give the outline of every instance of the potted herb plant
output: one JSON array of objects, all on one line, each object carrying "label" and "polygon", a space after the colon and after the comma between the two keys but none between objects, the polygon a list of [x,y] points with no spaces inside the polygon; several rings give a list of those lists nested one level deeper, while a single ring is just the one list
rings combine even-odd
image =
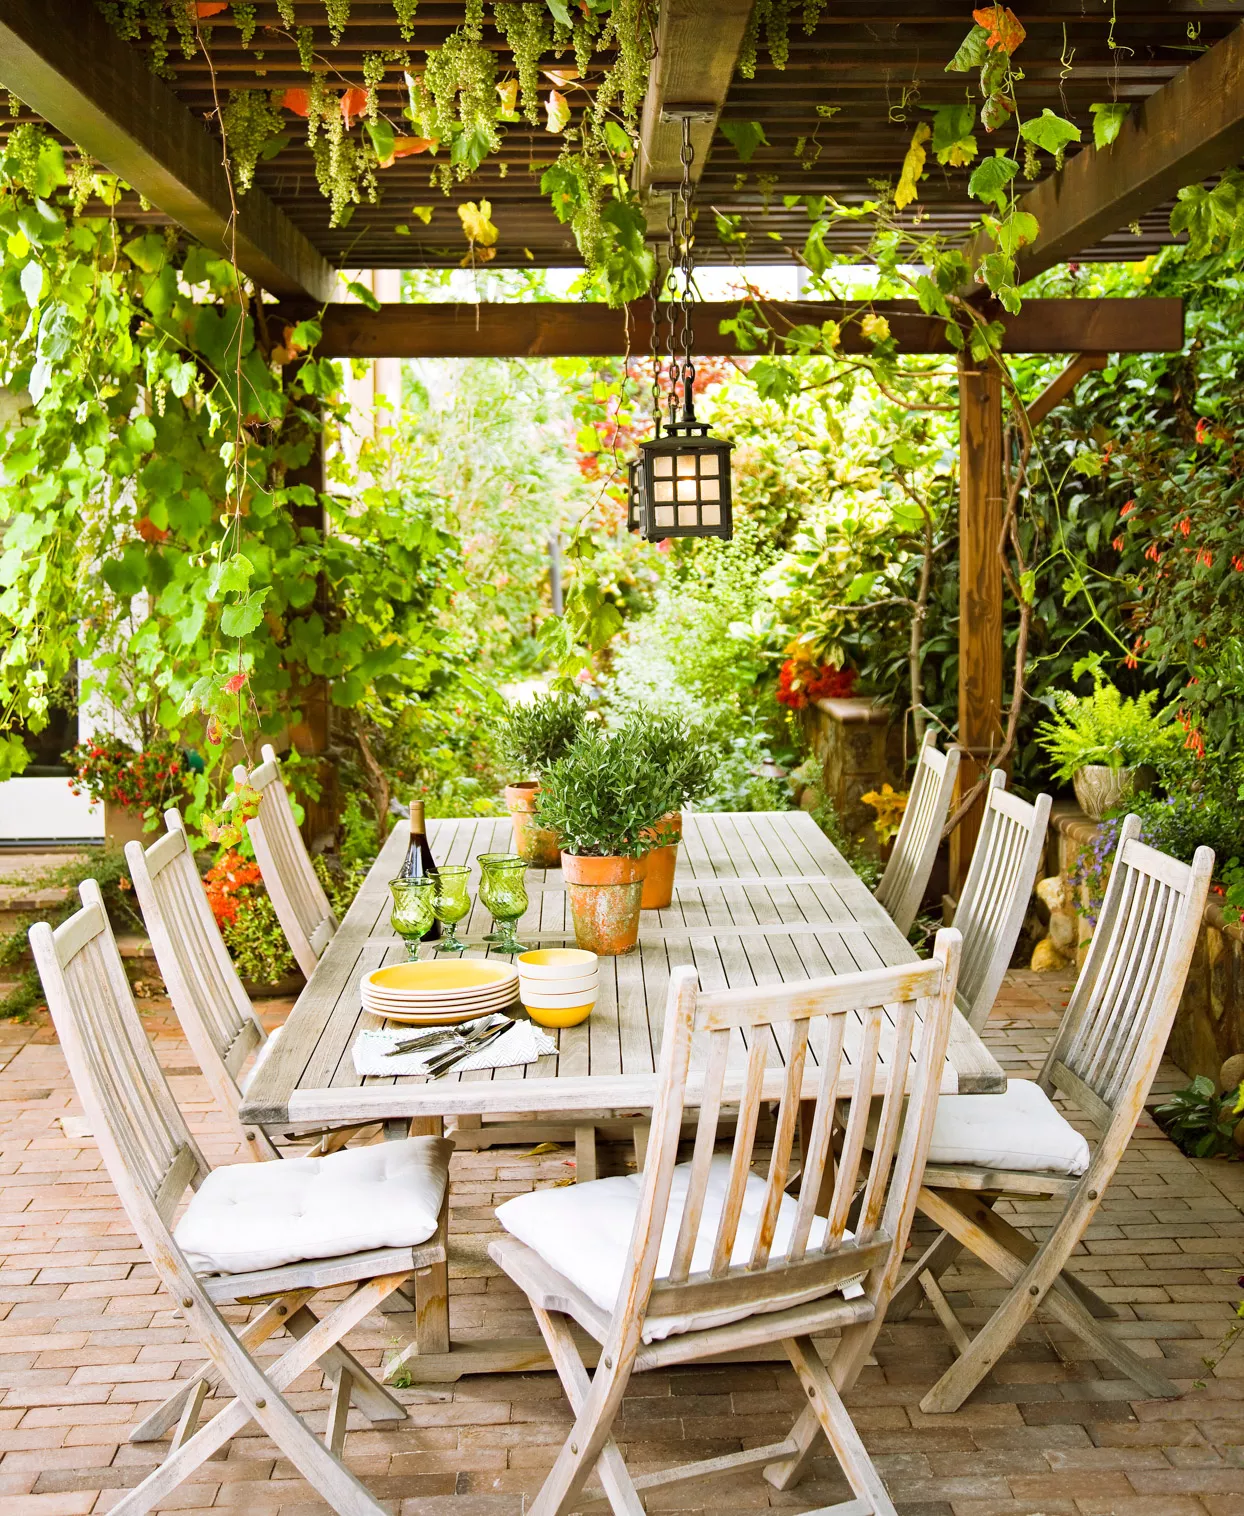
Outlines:
[{"label": "potted herb plant", "polygon": [[535,817],[538,826],[560,834],[563,868],[578,947],[608,957],[628,952],[637,942],[644,879],[648,857],[659,844],[658,822],[678,804],[678,792],[669,775],[654,762],[637,726],[631,724],[614,733],[587,731],[543,774]]},{"label": "potted herb plant", "polygon": [[551,692],[508,708],[499,737],[501,751],[512,771],[521,776],[505,786],[505,801],[512,818],[515,851],[533,867],[550,868],[558,866],[560,849],[557,832],[538,825],[534,819],[542,775],[565,754],[583,730],[586,714],[586,701],[575,692]]},{"label": "potted herb plant", "polygon": [[642,909],[660,909],[671,905],[679,842],[682,834],[682,807],[693,803],[709,792],[720,764],[706,733],[677,714],[635,712],[627,722],[652,763],[665,774],[676,799],[675,805],[660,818],[654,829],[658,845],[649,853],[642,897]]},{"label": "potted herb plant", "polygon": [[1100,820],[1104,814],[1153,784],[1152,765],[1160,766],[1176,755],[1180,744],[1170,711],[1154,710],[1158,693],[1150,692],[1133,699],[1124,697],[1115,687],[1100,681],[1091,696],[1078,696],[1062,691],[1055,695],[1055,718],[1037,727],[1036,738],[1052,760],[1055,778],[1072,782],[1078,804],[1091,820]]}]

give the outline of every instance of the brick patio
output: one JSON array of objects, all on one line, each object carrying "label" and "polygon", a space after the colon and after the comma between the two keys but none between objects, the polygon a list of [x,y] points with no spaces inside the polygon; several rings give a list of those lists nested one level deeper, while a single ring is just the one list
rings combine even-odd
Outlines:
[{"label": "brick patio", "polygon": [[[1244,1167],[1188,1161],[1147,1120],[1138,1132],[1078,1262],[1084,1280],[1124,1309],[1123,1329],[1139,1352],[1161,1358],[1186,1393],[1176,1402],[1138,1401],[1057,1326],[1035,1323],[960,1413],[930,1418],[918,1410],[920,1396],[950,1359],[941,1331],[927,1312],[881,1332],[876,1358],[847,1400],[903,1516],[1244,1516],[1244,1348],[1226,1359],[1201,1390],[1191,1386],[1232,1317],[1244,1252]],[[93,1143],[83,1136],[63,1062],[48,1025],[0,1026],[0,1512],[5,1516],[69,1516],[105,1510],[163,1454],[164,1444],[130,1447],[125,1432],[199,1357],[128,1232]],[[397,1430],[378,1432],[362,1421],[346,1440],[346,1460],[382,1501],[404,1516],[521,1516],[570,1424],[557,1381],[544,1375],[483,1377],[441,1389],[400,1391],[411,1418]],[[774,1365],[684,1369],[635,1379],[618,1430],[623,1449],[636,1469],[720,1453],[783,1436],[801,1401],[793,1376]],[[499,1197],[574,1175],[572,1152],[532,1156],[501,1150],[455,1157],[451,1261],[458,1333],[528,1330],[522,1298],[494,1271],[483,1250]],[[261,1435],[242,1435],[162,1508],[184,1512],[229,1507],[253,1516],[306,1516],[325,1509]],[[1010,1072],[1034,1072],[1065,1002],[1068,985],[1056,978],[1011,974],[986,1037]],[[650,1509],[732,1513],[774,1506],[798,1512],[846,1498],[846,1488],[824,1461],[798,1490],[779,1496],[756,1473],[659,1492]],[[164,1001],[145,1001],[145,1020],[200,1140],[213,1162],[236,1156]],[[995,1278],[971,1266],[947,1276],[948,1291],[970,1325],[1000,1296]],[[301,1409],[328,1405],[318,1375],[310,1375],[290,1395]],[[378,1363],[387,1337],[381,1327],[350,1340],[368,1365]],[[1176,1069],[1163,1068],[1162,1089],[1183,1082]],[[1023,1219],[1038,1227],[1045,1217],[1031,1206]],[[286,1006],[272,1004],[267,1020],[279,1022]]]}]

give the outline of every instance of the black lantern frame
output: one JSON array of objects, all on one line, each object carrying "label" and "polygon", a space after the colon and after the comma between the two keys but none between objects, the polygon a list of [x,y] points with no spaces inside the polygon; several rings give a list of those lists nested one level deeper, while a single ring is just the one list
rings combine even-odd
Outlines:
[{"label": "black lantern frame", "polygon": [[643,498],[643,536],[650,541],[681,537],[730,537],[732,533],[731,442],[711,436],[707,426],[684,414],[684,419],[667,425],[664,434],[639,444],[640,491]]},{"label": "black lantern frame", "polygon": [[646,536],[646,503],[644,495],[644,480],[641,460],[637,458],[627,464],[628,511],[627,526],[629,531]]}]

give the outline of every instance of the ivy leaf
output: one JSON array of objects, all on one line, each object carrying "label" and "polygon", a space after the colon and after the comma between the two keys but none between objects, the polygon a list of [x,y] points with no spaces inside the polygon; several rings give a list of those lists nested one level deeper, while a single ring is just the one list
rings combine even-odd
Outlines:
[{"label": "ivy leaf", "polygon": [[750,371],[749,377],[755,385],[761,400],[773,400],[783,406],[798,393],[799,381],[787,364],[768,359],[758,361]]},{"label": "ivy leaf", "polygon": [[1007,202],[1005,188],[1019,171],[1018,163],[1001,152],[983,160],[972,173],[968,187],[969,193],[972,197],[997,206],[999,210],[1005,210]]},{"label": "ivy leaf", "polygon": [[1093,135],[1095,148],[1100,149],[1111,145],[1117,139],[1122,125],[1130,110],[1130,103],[1094,103],[1089,106],[1093,119]]},{"label": "ivy leaf", "polygon": [[967,72],[980,67],[984,63],[989,51],[988,42],[989,32],[986,27],[976,24],[967,35],[950,62],[946,64],[944,71]]},{"label": "ivy leaf", "polygon": [[1026,37],[1026,31],[1011,9],[1000,4],[996,4],[991,7],[973,10],[973,17],[977,24],[986,30],[986,46],[990,51],[1003,52],[1010,57]]},{"label": "ivy leaf", "polygon": [[263,620],[263,606],[268,594],[268,587],[260,587],[224,607],[221,617],[221,630],[224,635],[239,639],[249,636]]},{"label": "ivy leaf", "polygon": [[926,158],[925,144],[932,136],[931,127],[926,123],[920,123],[916,128],[904,160],[894,198],[895,208],[901,210],[917,198],[919,180],[923,175]]},{"label": "ivy leaf", "polygon": [[1057,115],[1046,106],[1040,117],[1032,118],[1022,122],[1019,135],[1039,148],[1057,157],[1060,161],[1068,144],[1081,141],[1080,129],[1071,122]]},{"label": "ivy leaf", "polygon": [[346,284],[346,291],[374,312],[379,312],[382,308],[382,303],[371,289],[357,281],[351,281]]},{"label": "ivy leaf", "polygon": [[233,592],[244,594],[248,589],[253,569],[252,563],[244,554],[234,553],[229,558],[216,563],[209,578],[206,595],[209,602],[221,601],[226,594]]},{"label": "ivy leaf", "polygon": [[455,134],[451,145],[450,158],[453,165],[461,165],[469,172],[473,172],[494,149],[496,144],[491,130],[486,121],[481,121]]},{"label": "ivy leaf", "polygon": [[762,124],[756,121],[732,121],[720,120],[718,126],[721,133],[734,147],[741,162],[748,164],[757,148],[762,145],[769,145]]},{"label": "ivy leaf", "polygon": [[932,136],[932,146],[938,162],[943,165],[963,166],[973,161],[977,155],[977,143],[972,131],[975,120],[975,107],[971,101],[937,108],[934,113]]}]

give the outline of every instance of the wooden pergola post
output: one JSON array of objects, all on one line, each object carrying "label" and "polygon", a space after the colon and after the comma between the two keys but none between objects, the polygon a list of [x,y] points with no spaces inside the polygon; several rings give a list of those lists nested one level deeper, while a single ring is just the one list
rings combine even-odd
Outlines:
[{"label": "wooden pergola post", "polygon": [[[959,769],[959,795],[970,789],[1002,742],[1003,644],[1003,582],[999,550],[1004,511],[1002,463],[1002,390],[999,372],[993,365],[977,365],[961,355],[959,366],[960,457],[959,508],[959,659],[958,742],[967,750]],[[983,800],[965,816],[950,838],[950,888],[958,896],[978,836]]]}]

